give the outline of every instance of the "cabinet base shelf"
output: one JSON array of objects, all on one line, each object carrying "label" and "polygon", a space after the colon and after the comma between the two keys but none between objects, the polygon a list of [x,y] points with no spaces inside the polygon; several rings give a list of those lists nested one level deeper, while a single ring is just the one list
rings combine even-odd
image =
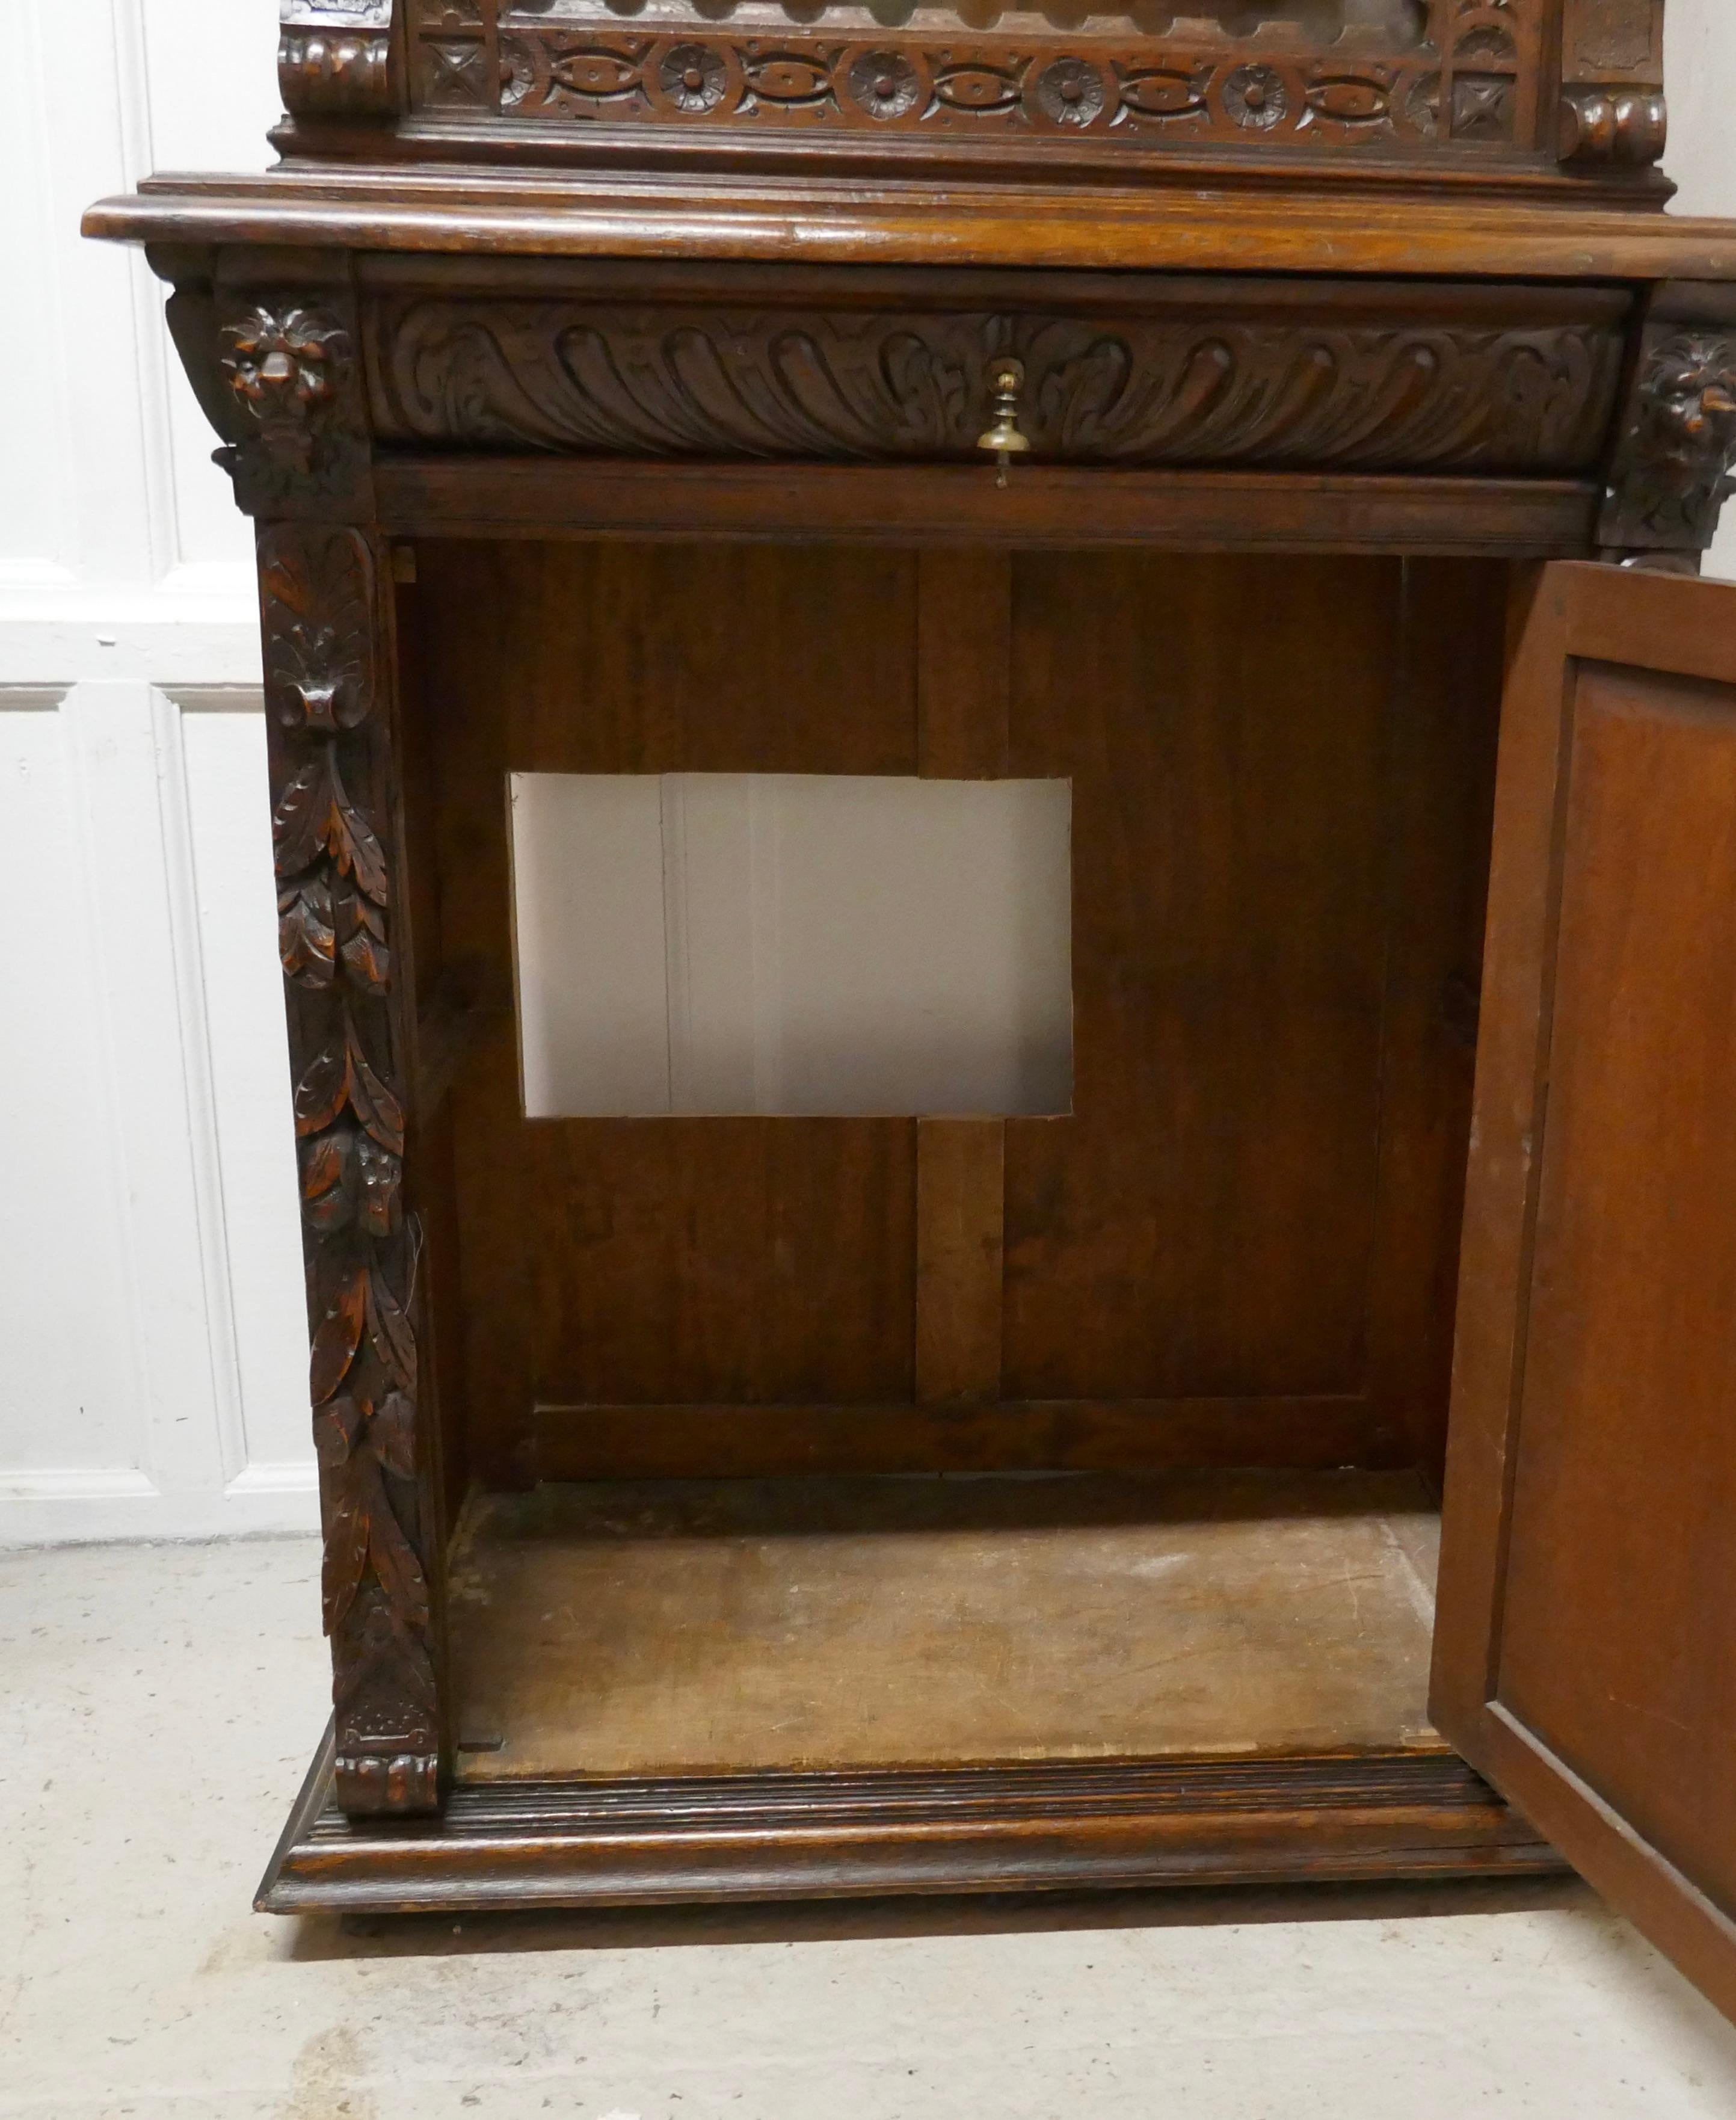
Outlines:
[{"label": "cabinet base shelf", "polygon": [[259,1890],[258,1908],[278,1913],[461,1912],[834,1897],[1445,1877],[1557,1872],[1562,1860],[1454,1754],[1391,1754],[1030,1765],[459,1784],[439,1819],[351,1824],[332,1802],[332,1748],[328,1732]]}]

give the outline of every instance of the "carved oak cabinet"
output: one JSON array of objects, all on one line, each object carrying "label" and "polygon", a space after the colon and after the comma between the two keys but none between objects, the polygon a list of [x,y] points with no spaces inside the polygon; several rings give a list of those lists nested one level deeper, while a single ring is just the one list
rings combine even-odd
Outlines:
[{"label": "carved oak cabinet", "polygon": [[[148,246],[179,348],[258,536],[276,871],[301,1188],[335,1718],[262,1888],[262,1905],[381,1909],[1583,1868],[1728,2007],[1736,2006],[1736,591],[1695,579],[1736,457],[1736,228],[1665,215],[1661,0],[284,0],[281,166],[260,179],[164,176],[91,211],[88,232]],[[1050,1114],[531,1116],[521,1086],[508,783],[529,774],[838,774],[1070,783],[1074,1092]]]}]

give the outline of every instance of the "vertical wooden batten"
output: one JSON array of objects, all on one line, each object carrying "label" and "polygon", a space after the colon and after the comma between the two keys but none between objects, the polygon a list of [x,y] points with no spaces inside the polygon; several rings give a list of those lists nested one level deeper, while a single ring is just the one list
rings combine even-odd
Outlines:
[{"label": "vertical wooden batten", "polygon": [[915,1380],[917,1400],[923,1403],[993,1401],[1001,1392],[1005,1125],[1000,1119],[933,1118],[917,1121]]},{"label": "vertical wooden batten", "polygon": [[[1005,1126],[1000,1118],[920,1118],[917,1123],[915,1397],[920,1403],[993,1401],[1000,1395],[1005,1199]],[[931,550],[919,556],[917,608],[917,769],[925,779],[997,779],[1008,773],[1012,558],[1003,551]]]},{"label": "vertical wooden batten", "polygon": [[1012,560],[1010,552],[990,550],[930,550],[919,554],[917,625],[918,770],[923,778],[999,779],[1008,773]]}]

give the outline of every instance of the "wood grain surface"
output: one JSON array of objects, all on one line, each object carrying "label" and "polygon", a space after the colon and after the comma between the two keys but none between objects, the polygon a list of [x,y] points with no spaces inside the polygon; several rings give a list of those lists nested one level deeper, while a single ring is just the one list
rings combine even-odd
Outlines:
[{"label": "wood grain surface", "polygon": [[451,1623],[462,1776],[468,1780],[1015,1761],[1439,1748],[1425,1713],[1435,1520],[1412,1474],[1323,1474],[561,1485],[473,1502],[453,1550]]},{"label": "wood grain surface", "polygon": [[1288,188],[1042,182],[1020,173],[1000,184],[950,174],[939,183],[885,174],[871,184],[829,183],[810,171],[773,177],[713,171],[705,182],[650,173],[599,173],[580,190],[545,175],[396,167],[388,172],[335,166],[248,177],[163,177],[89,208],[82,225],[87,236],[157,244],[271,244],[360,250],[609,257],[726,257],[791,260],[1244,272],[1524,275],[1568,280],[1736,277],[1736,223],[1581,206],[1572,200],[1478,200],[1477,169],[1437,174],[1430,196],[1382,199],[1360,186],[1339,195],[1316,174]]},{"label": "wood grain surface", "polygon": [[351,1824],[331,1806],[329,1750],[321,1748],[255,1899],[261,1911],[386,1913],[966,1892],[1548,1874],[1562,1868],[1560,1857],[1460,1760],[1444,1754],[1104,1764],[1098,1762],[957,1770],[460,1785],[440,1820],[381,1834]]},{"label": "wood grain surface", "polygon": [[1736,1453],[1726,1413],[1736,1383],[1728,1323],[1736,1283],[1735,1151],[1727,1095],[1736,1037],[1736,592],[1721,585],[1569,566],[1544,570],[1519,645],[1503,736],[1488,937],[1486,1044],[1479,1059],[1460,1299],[1460,1352],[1452,1409],[1433,1710],[1444,1731],[1724,2009],[1736,2008],[1736,1806],[1726,1765],[1736,1727],[1736,1602],[1729,1588]]},{"label": "wood grain surface", "polygon": [[[951,1127],[909,1119],[524,1120],[510,1043],[497,1037],[451,1092],[468,1350],[469,1462],[493,1478],[674,1468],[685,1433],[696,1471],[819,1470],[831,1436],[839,1469],[979,1467],[1004,1404],[1006,1462],[1174,1462],[1184,1439],[1211,1462],[1214,1406],[1225,1462],[1394,1464],[1403,1438],[1440,1434],[1466,1030],[1450,1020],[1455,986],[1474,988],[1486,779],[1503,618],[1499,572],[1366,560],[1073,553],[952,555],[838,546],[476,546],[425,542],[414,603],[439,792],[433,797],[445,948],[478,966],[484,997],[509,1004],[513,980],[504,787],[509,770],[1001,770],[1072,783],[1075,1093],[1070,1116]],[[921,1411],[947,1400],[977,1404],[968,1424]]]}]

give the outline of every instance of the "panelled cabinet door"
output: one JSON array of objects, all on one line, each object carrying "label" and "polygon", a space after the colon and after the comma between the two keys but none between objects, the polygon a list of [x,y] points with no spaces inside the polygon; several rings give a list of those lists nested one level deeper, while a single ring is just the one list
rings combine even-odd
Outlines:
[{"label": "panelled cabinet door", "polygon": [[1450,1740],[1725,2011],[1736,2016],[1736,588],[1576,563],[1542,570],[1514,644],[1502,732],[1483,1002],[1463,1256],[1432,1714]]}]

